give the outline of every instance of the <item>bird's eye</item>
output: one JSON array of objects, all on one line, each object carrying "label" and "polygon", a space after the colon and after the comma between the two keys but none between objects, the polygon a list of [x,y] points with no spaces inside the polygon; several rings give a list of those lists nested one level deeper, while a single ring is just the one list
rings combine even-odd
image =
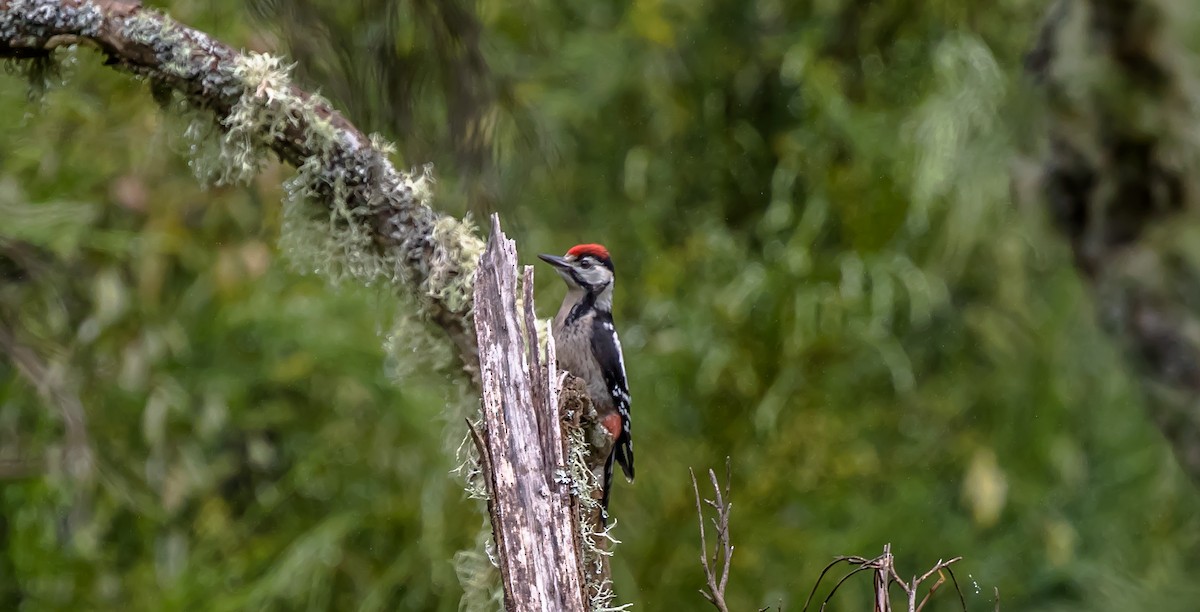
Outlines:
[{"label": "bird's eye", "polygon": [[591,261],[585,259],[580,263],[580,267],[584,269],[588,269],[592,268],[593,265]]}]

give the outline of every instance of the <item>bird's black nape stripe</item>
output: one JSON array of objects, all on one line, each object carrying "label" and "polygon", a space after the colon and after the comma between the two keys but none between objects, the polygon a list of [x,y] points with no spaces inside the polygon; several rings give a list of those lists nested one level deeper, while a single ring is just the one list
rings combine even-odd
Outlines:
[{"label": "bird's black nape stripe", "polygon": [[594,309],[597,294],[589,289],[587,285],[582,285],[589,290],[586,290],[584,297],[571,309],[563,325],[569,325],[574,323],[586,314]]}]

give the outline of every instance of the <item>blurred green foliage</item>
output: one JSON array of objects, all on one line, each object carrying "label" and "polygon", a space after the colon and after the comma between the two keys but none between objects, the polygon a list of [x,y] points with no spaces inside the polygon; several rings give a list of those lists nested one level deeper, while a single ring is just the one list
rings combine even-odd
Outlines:
[{"label": "blurred green foliage", "polygon": [[[256,2],[252,12],[235,2],[162,2],[175,17],[236,45],[285,51],[305,41],[304,85],[323,88],[357,122],[398,142],[404,163],[439,162],[438,207],[454,214],[498,208],[527,259],[589,240],[609,245],[620,277],[616,307],[634,395],[640,479],[613,492],[619,546],[613,569],[620,598],[643,610],[703,609],[694,508],[686,469],[719,466],[732,455],[734,564],[728,603],[738,609],[780,604],[798,610],[819,571],[835,554],[873,555],[891,541],[903,572],[919,572],[945,556],[965,555],[957,571],[972,609],[988,609],[995,586],[1006,610],[1191,610],[1200,591],[1200,500],[1147,420],[1133,380],[1092,321],[1092,307],[1062,246],[1036,211],[1015,209],[1009,196],[1010,167],[1037,139],[1038,105],[1019,68],[1044,7],[1031,0],[913,2],[909,0],[548,2]],[[335,287],[292,271],[278,245],[282,167],[271,167],[249,187],[200,190],[191,175],[178,121],[157,111],[144,84],[113,73],[83,49],[63,59],[65,84],[30,102],[23,79],[6,77],[0,95],[0,321],[49,371],[41,390],[8,359],[0,360],[0,459],[13,467],[0,488],[0,609],[344,609],[457,610],[462,593],[453,557],[475,547],[481,515],[451,475],[465,382],[392,321],[405,307],[379,288]],[[85,408],[94,469],[63,465],[66,424],[49,390],[77,397]],[[840,590],[836,610],[867,609],[869,580]],[[539,269],[541,309],[549,317],[561,295],[560,283]],[[1194,14],[1177,31],[1200,35]],[[938,610],[958,605],[943,594]]]}]

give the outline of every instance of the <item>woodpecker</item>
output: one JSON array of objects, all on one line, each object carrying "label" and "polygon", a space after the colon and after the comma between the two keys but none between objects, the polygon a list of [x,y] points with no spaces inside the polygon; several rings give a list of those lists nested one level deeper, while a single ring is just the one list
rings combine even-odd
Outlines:
[{"label": "woodpecker", "polygon": [[561,368],[582,379],[601,422],[615,438],[615,443],[605,462],[602,504],[603,516],[606,520],[614,461],[620,465],[627,479],[632,482],[634,478],[634,459],[631,436],[630,399],[621,345],[612,318],[614,267],[606,248],[598,244],[581,244],[573,247],[563,256],[542,254],[538,257],[553,266],[566,283],[568,292],[553,322],[553,327],[558,363]]}]

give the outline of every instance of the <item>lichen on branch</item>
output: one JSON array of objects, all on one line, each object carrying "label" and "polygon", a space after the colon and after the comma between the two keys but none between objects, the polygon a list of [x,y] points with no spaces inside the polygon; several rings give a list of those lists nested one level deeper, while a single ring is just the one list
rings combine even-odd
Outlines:
[{"label": "lichen on branch", "polygon": [[397,170],[389,159],[390,148],[381,138],[364,135],[326,101],[292,84],[288,63],[267,54],[244,53],[135,2],[111,0],[0,0],[0,56],[19,61],[46,61],[55,49],[81,44],[96,48],[105,58],[106,64],[149,80],[157,100],[175,99],[195,113],[187,134],[201,144],[190,164],[201,180],[219,183],[244,182],[254,176],[272,153],[298,170],[286,185],[284,245],[307,271],[318,271],[332,279],[353,278],[366,283],[389,282],[407,288],[423,318],[447,331],[466,371],[476,372],[477,351],[469,315],[475,264],[484,247],[470,224],[438,213],[429,207],[432,177],[428,169],[410,173]]}]

